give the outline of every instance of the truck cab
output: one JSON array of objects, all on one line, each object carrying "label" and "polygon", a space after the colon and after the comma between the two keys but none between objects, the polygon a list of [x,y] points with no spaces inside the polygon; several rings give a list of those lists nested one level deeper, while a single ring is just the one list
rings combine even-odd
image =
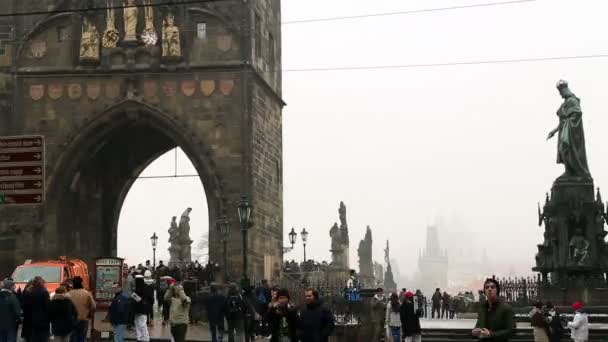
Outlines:
[{"label": "truck cab", "polygon": [[69,259],[65,257],[61,257],[57,260],[52,260],[31,262],[27,261],[22,265],[18,266],[13,273],[12,276],[17,289],[23,290],[29,281],[33,280],[37,276],[41,276],[45,281],[47,289],[50,293],[54,293],[57,288],[64,282],[69,282],[76,276],[80,276],[83,280],[83,285],[86,289],[90,289],[88,269],[86,263],[78,259]]}]

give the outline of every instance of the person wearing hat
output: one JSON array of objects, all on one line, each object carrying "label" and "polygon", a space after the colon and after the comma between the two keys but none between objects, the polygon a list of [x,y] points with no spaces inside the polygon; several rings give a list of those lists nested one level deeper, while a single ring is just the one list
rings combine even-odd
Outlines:
[{"label": "person wearing hat", "polygon": [[571,337],[574,342],[584,342],[588,340],[588,336],[589,326],[587,315],[582,311],[583,306],[582,302],[578,301],[573,303],[572,307],[575,312],[575,315],[572,322],[569,322],[568,325],[571,331]]},{"label": "person wearing hat", "polygon": [[405,337],[405,342],[421,342],[421,329],[419,317],[420,313],[418,310],[415,310],[414,299],[414,295],[411,291],[407,291],[404,296],[404,301],[401,306],[400,314],[402,330]]},{"label": "person wearing hat", "polygon": [[473,336],[484,340],[484,342],[508,342],[511,336],[514,325],[514,316],[512,308],[507,304],[499,300],[500,286],[497,280],[493,278],[488,278],[484,283],[484,292],[486,297],[486,301],[480,305],[480,310],[478,314],[478,319],[474,329],[472,331]]},{"label": "person wearing hat", "polygon": [[0,290],[0,340],[5,341],[16,341],[17,335],[17,328],[21,315],[21,307],[19,301],[13,291],[14,287],[14,283],[9,277],[1,282],[2,286]]},{"label": "person wearing hat", "polygon": [[289,293],[287,289],[279,289],[277,292],[277,301],[272,304],[268,310],[267,317],[271,332],[271,342],[296,342],[297,322],[298,319],[297,312],[294,306],[289,303],[290,299]]}]

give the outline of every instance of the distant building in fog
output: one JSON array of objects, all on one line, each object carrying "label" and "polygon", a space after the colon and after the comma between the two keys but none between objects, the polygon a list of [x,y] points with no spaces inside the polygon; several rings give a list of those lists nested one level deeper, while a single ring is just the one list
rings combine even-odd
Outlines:
[{"label": "distant building in fog", "polygon": [[440,248],[438,230],[436,226],[428,226],[427,231],[426,246],[420,253],[418,263],[418,272],[415,279],[416,288],[420,288],[425,294],[430,295],[437,288],[445,289],[448,285],[448,257],[447,250]]}]

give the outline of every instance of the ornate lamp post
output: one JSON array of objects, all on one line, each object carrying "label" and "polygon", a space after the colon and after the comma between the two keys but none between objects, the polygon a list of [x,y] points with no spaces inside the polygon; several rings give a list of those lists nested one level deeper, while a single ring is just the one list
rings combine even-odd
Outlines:
[{"label": "ornate lamp post", "polygon": [[289,250],[293,250],[294,246],[294,245],[296,242],[297,237],[297,233],[295,232],[295,228],[292,227],[292,229],[290,233],[288,234],[289,238],[289,241],[291,245],[291,249]]},{"label": "ornate lamp post", "polygon": [[228,220],[226,215],[222,215],[218,222],[218,230],[220,233],[222,237],[223,249],[223,265],[225,277],[227,278],[228,269],[227,262],[227,242],[230,231],[230,224]]},{"label": "ornate lamp post", "polygon": [[307,238],[309,233],[307,232],[305,228],[304,227],[301,233],[300,233],[302,238],[304,251],[304,263],[306,263],[306,246]]},{"label": "ornate lamp post", "polygon": [[242,287],[244,288],[249,286],[249,280],[247,277],[247,255],[248,257],[247,248],[247,233],[251,223],[250,224],[251,213],[252,209],[250,204],[246,195],[242,195],[240,202],[237,209],[239,221],[241,226],[241,230],[243,237],[242,241],[243,247],[243,272]]},{"label": "ornate lamp post", "polygon": [[150,238],[153,250],[153,268],[155,271],[156,267],[156,258],[155,260],[156,249],[158,241],[158,237],[155,232],[154,232],[152,236]]}]

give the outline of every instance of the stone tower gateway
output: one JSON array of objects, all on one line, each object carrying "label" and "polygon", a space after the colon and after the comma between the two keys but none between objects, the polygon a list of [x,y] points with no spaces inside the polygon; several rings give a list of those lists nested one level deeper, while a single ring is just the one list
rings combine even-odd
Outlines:
[{"label": "stone tower gateway", "polygon": [[[9,274],[15,265],[27,259],[55,258],[61,254],[90,261],[98,256],[116,255],[117,225],[122,204],[136,177],[156,158],[177,146],[183,149],[197,170],[204,187],[209,209],[210,260],[222,263],[222,247],[215,223],[223,212],[230,218],[231,230],[228,245],[228,265],[237,275],[242,268],[241,243],[236,207],[242,194],[249,196],[253,209],[254,225],[249,234],[249,277],[279,276],[282,254],[282,130],[280,1],[276,0],[242,1],[234,0],[181,4],[176,0],[169,6],[156,6],[158,1],[135,0],[137,11],[116,8],[83,12],[72,10],[123,5],[123,0],[91,0],[86,2],[65,0],[0,0],[5,12],[53,12],[5,19],[0,22],[0,136],[43,135],[46,142],[45,197],[43,204],[23,206],[0,205],[0,274]],[[163,202],[163,194],[149,194]],[[138,243],[149,244],[146,236]]]}]

